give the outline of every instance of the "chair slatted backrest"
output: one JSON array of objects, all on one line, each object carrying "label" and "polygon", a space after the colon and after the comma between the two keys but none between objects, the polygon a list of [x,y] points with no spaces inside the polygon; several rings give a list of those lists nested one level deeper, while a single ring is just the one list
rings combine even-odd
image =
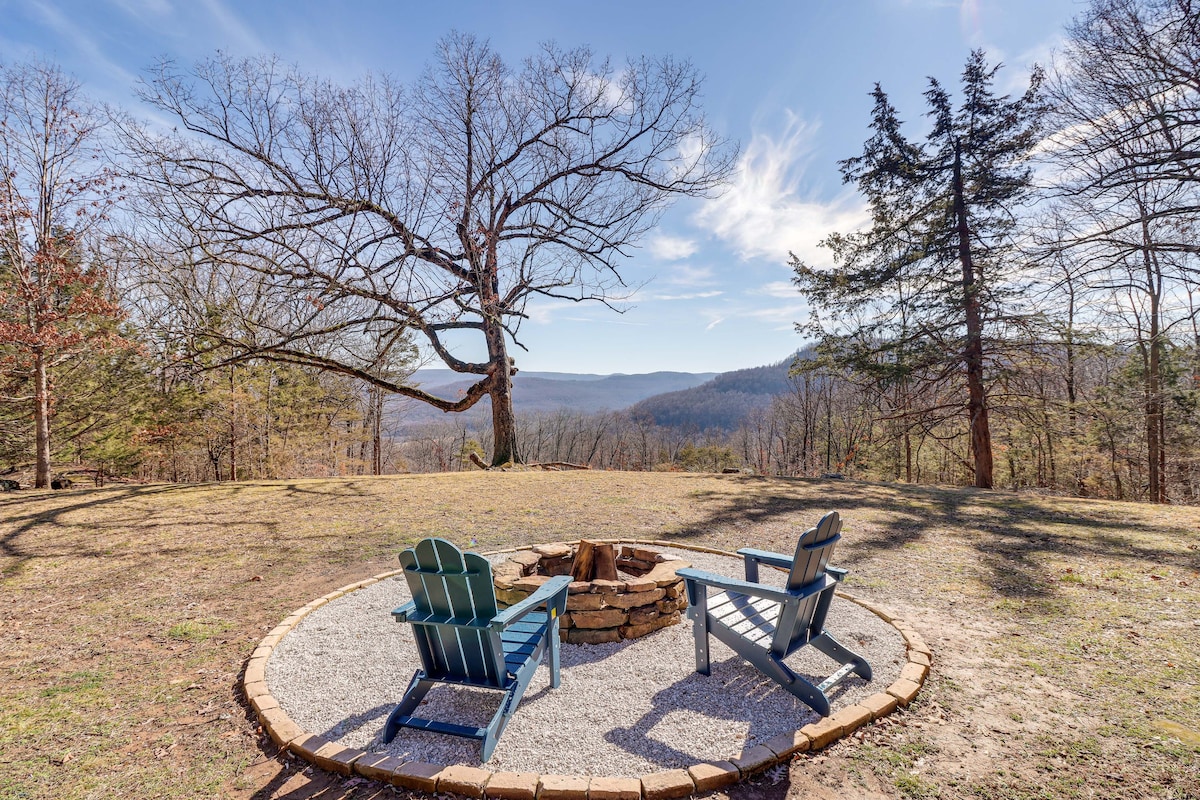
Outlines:
[{"label": "chair slatted backrest", "polygon": [[[426,539],[400,553],[399,559],[418,612],[429,617],[427,621],[413,620],[413,630],[425,671],[430,677],[454,679],[481,686],[502,687],[507,676],[499,636],[484,625],[498,613],[490,562],[478,554],[460,551],[455,545],[443,539]],[[469,627],[474,622],[481,627]]]},{"label": "chair slatted backrest", "polygon": [[[801,535],[786,584],[787,591],[797,591],[824,577],[835,547],[840,538],[841,522],[838,512],[828,512],[814,527]],[[788,654],[821,632],[813,629],[813,619],[820,600],[820,594],[814,594],[799,603],[792,613],[781,614],[770,650],[782,656]]]}]

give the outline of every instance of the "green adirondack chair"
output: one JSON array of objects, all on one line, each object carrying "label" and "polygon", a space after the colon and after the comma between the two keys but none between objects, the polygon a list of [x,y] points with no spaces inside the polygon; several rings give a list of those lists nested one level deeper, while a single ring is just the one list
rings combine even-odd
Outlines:
[{"label": "green adirondack chair", "polygon": [[[827,566],[840,535],[841,522],[837,512],[831,512],[801,536],[794,557],[748,548],[737,551],[744,559],[745,581],[687,568],[676,573],[685,579],[689,604],[688,615],[693,621],[697,673],[710,674],[708,637],[710,633],[821,715],[828,716],[831,708],[825,692],[853,673],[869,681],[873,673],[865,659],[841,645],[823,629],[837,582],[843,579],[847,571]],[[810,645],[839,663],[840,668],[817,685],[796,674],[783,661],[804,646]],[[780,588],[759,584],[759,564],[790,570],[784,587]],[[709,587],[718,592],[709,598]]]},{"label": "green adirondack chair", "polygon": [[[497,606],[490,562],[478,554],[462,551],[445,539],[427,538],[398,555],[414,600],[391,613],[396,621],[411,624],[422,664],[415,673],[400,703],[390,714],[384,727],[383,742],[391,742],[402,726],[482,740],[481,761],[489,760],[499,739],[543,657],[549,652],[550,686],[556,688],[560,685],[559,649],[559,618],[565,609],[569,576],[553,577],[527,599],[500,612]],[[431,688],[438,683],[493,689],[504,693],[499,708],[487,726],[481,728],[412,716],[413,712]]]}]

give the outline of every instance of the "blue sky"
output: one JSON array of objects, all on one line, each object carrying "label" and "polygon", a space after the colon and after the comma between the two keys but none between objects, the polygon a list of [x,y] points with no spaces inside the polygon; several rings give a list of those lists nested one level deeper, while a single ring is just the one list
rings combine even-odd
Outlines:
[{"label": "blue sky", "polygon": [[516,63],[548,39],[567,47],[585,45],[620,62],[626,56],[669,54],[692,61],[706,78],[703,103],[713,128],[742,144],[742,158],[735,181],[721,199],[677,203],[621,270],[628,283],[639,287],[623,315],[599,306],[551,302],[535,303],[520,336],[530,352],[515,351],[518,367],[529,370],[599,373],[640,373],[661,370],[717,372],[781,361],[804,343],[792,328],[807,312],[790,282],[787,251],[819,264],[829,259],[815,244],[831,231],[848,231],[864,220],[861,201],[840,181],[836,161],[862,152],[871,103],[868,93],[879,80],[915,134],[921,131],[922,93],[929,74],[953,87],[971,48],[984,47],[992,61],[1002,61],[1001,88],[1019,93],[1032,63],[1046,64],[1061,40],[1064,24],[1086,7],[1080,0],[777,0],[773,2],[658,2],[654,0],[585,2],[363,1],[357,2],[190,0],[0,0],[0,59],[9,62],[39,56],[55,61],[82,80],[91,97],[139,112],[132,88],[142,69],[164,54],[186,64],[220,50],[239,56],[271,52],[314,73],[349,83],[367,72],[387,72],[407,80],[415,77],[432,56],[435,41],[452,29],[487,38],[504,58]]}]

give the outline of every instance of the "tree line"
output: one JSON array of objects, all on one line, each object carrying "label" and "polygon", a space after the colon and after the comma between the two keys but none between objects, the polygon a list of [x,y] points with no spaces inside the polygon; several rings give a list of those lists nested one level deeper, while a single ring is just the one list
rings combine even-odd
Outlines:
[{"label": "tree line", "polygon": [[[962,424],[953,397],[929,413],[895,413],[906,404],[897,389],[881,393],[877,384],[846,368],[828,364],[802,370],[767,406],[749,409],[734,427],[704,427],[702,413],[692,422],[663,425],[636,409],[590,414],[567,410],[518,416],[523,448],[539,462],[566,462],[598,469],[722,472],[727,470],[765,475],[819,479],[839,476],[851,479],[949,485],[970,484],[973,479],[969,431]],[[993,391],[996,412],[992,431],[996,453],[995,486],[1012,490],[1126,500],[1151,500],[1144,427],[1140,422],[1143,401],[1141,355],[1136,349],[1086,341],[1078,344],[1069,373],[1066,349],[1049,350],[1038,344],[1011,364]],[[1167,470],[1173,477],[1171,500],[1186,503],[1200,502],[1200,424],[1192,373],[1172,360],[1168,392],[1182,404],[1169,427]],[[399,454],[408,468],[423,471],[475,470],[466,455],[488,440],[487,420],[478,416],[462,415],[405,435]],[[1075,375],[1069,387],[1065,375]]]},{"label": "tree line", "polygon": [[[564,462],[614,469],[744,469],[779,475],[843,474],[876,479],[1046,490],[1163,502],[1195,500],[1200,379],[1196,226],[1200,204],[1200,30],[1192,0],[1096,0],[1071,23],[1057,63],[1034,70],[1015,99],[996,90],[1000,67],[980,51],[969,55],[957,92],[931,77],[922,121],[907,123],[880,83],[863,151],[840,162],[843,175],[869,204],[867,228],[828,235],[829,264],[791,262],[813,314],[797,326],[814,345],[769,408],[751,409],[734,431],[683,419],[664,425],[642,411],[520,416],[510,401],[525,305],[538,297],[613,304],[624,295],[619,259],[674,198],[716,193],[733,169],[738,149],[711,131],[697,102],[702,81],[687,61],[639,59],[616,66],[584,49],[548,47],[519,66],[508,64],[484,42],[456,34],[442,40],[426,73],[407,85],[380,75],[343,87],[266,58],[239,60],[218,56],[186,69],[165,61],[148,72],[140,97],[175,126],[170,131],[88,103],[79,83],[46,62],[0,67],[0,457],[11,469],[30,463],[37,487],[68,468],[102,479],[217,480],[462,468],[465,463]],[[455,401],[426,395],[408,376],[430,355],[476,381]],[[445,423],[401,435],[397,397],[450,411]],[[454,356],[454,342],[478,336],[487,358],[471,364]],[[487,396],[490,420],[461,414]]]}]

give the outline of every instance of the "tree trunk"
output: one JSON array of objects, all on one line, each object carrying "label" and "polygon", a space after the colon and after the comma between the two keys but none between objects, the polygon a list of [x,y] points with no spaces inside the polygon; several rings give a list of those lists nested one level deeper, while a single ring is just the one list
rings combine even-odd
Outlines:
[{"label": "tree trunk", "polygon": [[35,355],[34,366],[35,395],[34,408],[36,453],[35,458],[35,488],[49,488],[51,483],[50,415],[51,409],[49,381],[43,354],[39,352]]},{"label": "tree trunk", "polygon": [[493,372],[489,394],[492,408],[494,447],[491,466],[499,466],[511,463],[523,463],[519,450],[515,417],[512,401],[512,375],[514,370],[507,353],[504,332],[499,324],[486,326],[491,368]]},{"label": "tree trunk", "polygon": [[[1074,339],[1075,295],[1074,285],[1068,273],[1068,307],[1067,326],[1065,338],[1066,369],[1065,382],[1068,405],[1068,440],[1073,449],[1078,443],[1078,419],[1076,365],[1076,351]],[[1080,459],[1076,455],[1075,474],[1075,491],[1081,498],[1087,496],[1087,486],[1085,473]]]},{"label": "tree trunk", "polygon": [[962,273],[963,298],[966,329],[966,341],[963,355],[968,387],[968,412],[971,446],[974,463],[974,485],[978,488],[993,488],[993,460],[985,385],[983,375],[982,319],[970,241],[970,229],[968,224],[961,167],[961,146],[956,142],[953,176],[953,202],[957,225],[957,244]]},{"label": "tree trunk", "polygon": [[1161,357],[1162,348],[1160,323],[1162,290],[1162,274],[1153,249],[1146,209],[1139,203],[1143,241],[1142,255],[1146,276],[1146,288],[1150,304],[1150,319],[1149,340],[1146,344],[1146,374],[1144,386],[1145,417],[1148,469],[1148,492],[1150,501],[1156,503],[1167,503],[1165,473],[1165,459],[1162,390]]},{"label": "tree trunk", "polygon": [[372,412],[373,416],[372,439],[372,475],[382,475],[382,426],[383,392],[375,387],[372,396]]},{"label": "tree trunk", "polygon": [[229,479],[232,483],[237,480],[237,471],[236,452],[237,448],[236,417],[235,367],[230,363],[229,374],[230,397],[229,420],[230,454],[229,471]]}]

